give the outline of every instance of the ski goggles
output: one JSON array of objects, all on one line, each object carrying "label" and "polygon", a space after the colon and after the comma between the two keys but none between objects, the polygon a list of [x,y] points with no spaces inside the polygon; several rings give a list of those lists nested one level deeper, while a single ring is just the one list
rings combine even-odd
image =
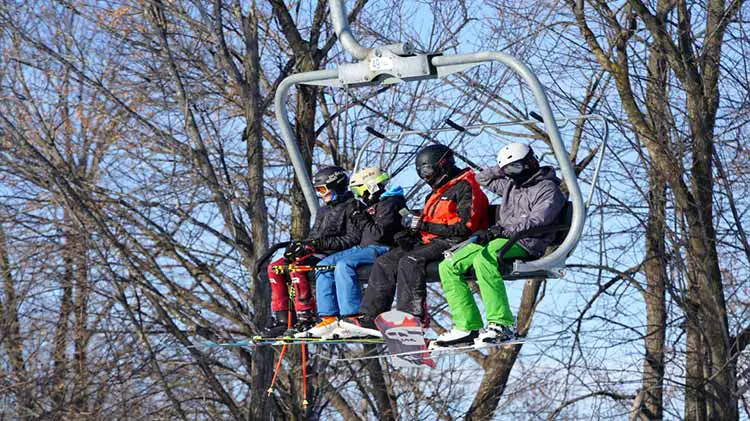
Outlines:
[{"label": "ski goggles", "polygon": [[434,167],[432,165],[424,164],[416,168],[417,172],[417,174],[420,178],[424,180],[429,181],[433,178],[434,178],[436,172]]},{"label": "ski goggles", "polygon": [[362,197],[368,190],[368,186],[364,185],[350,185],[350,189],[354,195],[358,197]]},{"label": "ski goggles", "polygon": [[505,174],[510,175],[516,175],[521,173],[524,169],[524,164],[520,162],[514,162],[506,165],[502,168]]},{"label": "ski goggles", "polygon": [[328,187],[324,185],[317,185],[313,187],[315,188],[315,190],[318,194],[322,196],[326,195],[329,191]]}]

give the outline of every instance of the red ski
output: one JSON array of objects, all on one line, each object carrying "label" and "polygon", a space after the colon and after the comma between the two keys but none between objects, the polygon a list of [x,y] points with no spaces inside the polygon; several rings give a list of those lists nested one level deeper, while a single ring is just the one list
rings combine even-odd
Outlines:
[{"label": "red ski", "polygon": [[[397,367],[413,367],[428,366],[433,368],[437,365],[430,357],[427,348],[427,343],[424,337],[424,330],[420,321],[414,316],[404,312],[396,310],[392,310],[381,314],[374,321],[376,325],[383,335],[383,339],[391,354],[408,354],[393,358],[393,364]],[[424,353],[418,351],[425,351]]]}]

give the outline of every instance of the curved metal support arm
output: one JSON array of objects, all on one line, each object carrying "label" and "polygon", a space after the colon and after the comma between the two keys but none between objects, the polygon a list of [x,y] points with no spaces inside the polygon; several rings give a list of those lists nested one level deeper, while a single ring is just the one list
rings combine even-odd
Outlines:
[{"label": "curved metal support arm", "polygon": [[296,138],[293,132],[289,118],[285,100],[289,89],[292,85],[331,79],[338,77],[338,71],[335,69],[322,70],[300,73],[289,76],[282,81],[277,89],[274,100],[276,115],[279,126],[281,136],[284,142],[308,207],[314,221],[319,205],[309,175],[306,170],[306,165],[295,140]]},{"label": "curved metal support arm", "polygon": [[553,267],[564,267],[565,260],[575,247],[582,233],[585,219],[585,212],[582,194],[579,188],[574,170],[562,140],[553,114],[542,85],[532,71],[523,63],[516,58],[500,52],[480,52],[451,56],[437,56],[432,59],[432,64],[436,67],[461,65],[489,61],[499,61],[506,65],[523,78],[531,89],[534,95],[538,109],[543,119],[554,152],[570,195],[569,199],[573,206],[573,216],[569,233],[561,245],[553,252],[537,260],[528,262],[520,262],[515,266],[518,270],[531,271]]},{"label": "curved metal support arm", "polygon": [[344,5],[344,0],[331,0],[329,1],[331,17],[335,31],[340,42],[344,49],[357,59],[362,60],[367,57],[371,50],[370,48],[362,47],[354,37],[350,30],[345,6]]},{"label": "curved metal support arm", "polygon": [[593,195],[597,185],[600,172],[603,162],[603,158],[606,150],[609,136],[609,127],[607,119],[601,115],[597,114],[591,114],[584,117],[591,119],[596,119],[602,121],[604,124],[604,131],[603,138],[600,144],[600,150],[598,151],[599,155],[592,180],[590,190],[585,203],[586,210],[588,209],[593,198]]}]

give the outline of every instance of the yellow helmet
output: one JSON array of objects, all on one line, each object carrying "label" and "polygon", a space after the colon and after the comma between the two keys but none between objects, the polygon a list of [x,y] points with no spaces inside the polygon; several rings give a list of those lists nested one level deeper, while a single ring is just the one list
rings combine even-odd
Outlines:
[{"label": "yellow helmet", "polygon": [[353,194],[358,197],[364,197],[365,193],[369,192],[369,197],[379,192],[383,187],[382,185],[389,179],[389,175],[377,167],[372,167],[370,168],[366,168],[353,175],[350,180],[349,187]]}]

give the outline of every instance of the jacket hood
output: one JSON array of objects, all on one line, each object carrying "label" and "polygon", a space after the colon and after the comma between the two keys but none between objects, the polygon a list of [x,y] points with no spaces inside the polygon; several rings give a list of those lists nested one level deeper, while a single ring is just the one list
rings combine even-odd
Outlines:
[{"label": "jacket hood", "polygon": [[538,171],[521,184],[523,186],[528,186],[536,184],[542,181],[548,180],[552,181],[558,185],[561,185],[561,180],[556,176],[555,169],[550,166],[541,166]]},{"label": "jacket hood", "polygon": [[396,186],[390,188],[381,195],[381,199],[384,198],[396,196],[404,196],[404,192],[402,187],[400,186]]}]

